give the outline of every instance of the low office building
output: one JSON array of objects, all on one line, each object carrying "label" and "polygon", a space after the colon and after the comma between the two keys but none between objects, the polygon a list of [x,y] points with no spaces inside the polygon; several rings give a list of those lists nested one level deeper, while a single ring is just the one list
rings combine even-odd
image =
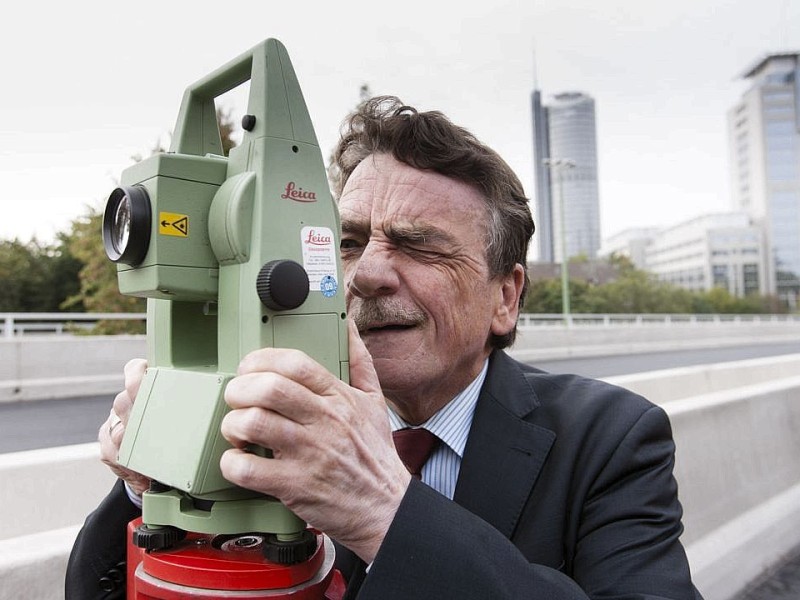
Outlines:
[{"label": "low office building", "polygon": [[652,273],[661,280],[694,291],[707,291],[715,287],[723,287],[736,296],[755,294],[765,295],[769,292],[766,275],[767,267],[764,236],[762,228],[752,223],[750,217],[742,212],[703,215],[662,229],[627,230],[606,241],[603,250],[607,256],[613,252],[630,257],[636,266]]},{"label": "low office building", "polygon": [[603,241],[603,244],[599,252],[599,256],[608,256],[615,255],[627,257],[637,269],[646,270],[647,266],[646,262],[647,250],[653,239],[657,234],[659,230],[651,227],[649,228],[632,228],[621,231]]}]

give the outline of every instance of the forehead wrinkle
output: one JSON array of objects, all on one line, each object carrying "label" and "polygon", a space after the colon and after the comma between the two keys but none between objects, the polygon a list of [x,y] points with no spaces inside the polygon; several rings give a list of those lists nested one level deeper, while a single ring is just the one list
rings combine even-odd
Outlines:
[{"label": "forehead wrinkle", "polygon": [[[366,158],[371,168],[351,179],[349,183],[354,184],[347,193],[356,204],[341,213],[343,232],[369,235],[377,226],[389,238],[407,240],[454,241],[453,236],[446,230],[434,224],[437,219],[436,212],[429,214],[428,209],[435,209],[448,205],[454,197],[463,196],[463,202],[457,202],[463,209],[462,217],[469,219],[472,214],[481,224],[482,234],[486,236],[485,225],[488,211],[482,193],[472,185],[429,170],[420,170],[401,163],[402,170],[386,172],[384,162],[397,163],[392,157],[377,152]],[[467,199],[473,198],[479,201],[476,205]]]},{"label": "forehead wrinkle", "polygon": [[[439,201],[448,201],[455,196],[463,201],[456,202],[464,211],[477,212],[477,216],[484,222],[488,216],[488,208],[483,193],[473,185],[432,171],[414,171],[416,176],[413,180],[400,182],[394,187],[399,188],[410,188],[418,194],[412,192],[413,196],[406,196],[412,200],[425,200],[412,203],[421,208],[425,206],[438,206]],[[464,197],[478,200],[477,204],[470,207],[470,202],[463,202]],[[457,188],[466,188],[460,194]],[[424,177],[427,173],[430,177]]]},{"label": "forehead wrinkle", "polygon": [[[414,223],[414,219],[421,214],[428,219],[431,215],[425,215],[425,207],[439,207],[439,201],[448,202],[454,197],[454,186],[467,188],[457,196],[463,200],[457,203],[462,211],[462,218],[469,219],[473,218],[477,220],[484,243],[488,244],[489,232],[488,224],[489,210],[482,192],[474,186],[458,180],[430,171],[414,171],[416,177],[412,180],[402,181],[394,187],[399,188],[412,188],[416,193],[406,191],[404,202],[411,205],[410,215],[403,215],[408,220],[408,225],[401,222],[400,227],[405,239],[420,239],[413,232],[418,229],[423,236],[430,236],[428,241],[438,241],[455,244],[457,240],[447,230],[432,223]],[[427,173],[434,174],[433,178],[423,176]],[[478,203],[472,203],[469,199],[476,199]]]},{"label": "forehead wrinkle", "polygon": [[351,234],[368,233],[370,220],[376,196],[376,190],[379,178],[379,174],[375,172],[359,172],[349,179],[341,196],[337,202],[341,221],[340,225],[342,232]]}]

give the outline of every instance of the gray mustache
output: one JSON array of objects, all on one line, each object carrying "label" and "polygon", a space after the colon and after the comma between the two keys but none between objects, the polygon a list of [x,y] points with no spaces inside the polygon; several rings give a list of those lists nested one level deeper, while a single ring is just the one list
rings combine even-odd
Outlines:
[{"label": "gray mustache", "polygon": [[350,315],[360,332],[373,325],[386,323],[402,325],[418,325],[424,323],[427,319],[425,313],[415,307],[408,308],[389,301],[372,298],[361,299],[356,302],[351,301],[349,309]]}]

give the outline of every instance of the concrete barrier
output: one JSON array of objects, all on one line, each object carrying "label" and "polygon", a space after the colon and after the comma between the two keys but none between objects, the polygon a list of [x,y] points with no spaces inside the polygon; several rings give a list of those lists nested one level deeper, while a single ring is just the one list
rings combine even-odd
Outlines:
[{"label": "concrete barrier", "polygon": [[728,599],[784,558],[800,544],[800,375],[774,381],[687,398],[663,405],[672,420],[678,450],[676,454],[676,475],[685,512],[685,541],[697,584],[708,600]]},{"label": "concrete barrier", "polygon": [[77,395],[110,394],[120,390],[123,382],[122,369],[129,359],[146,355],[146,344],[144,336],[121,335],[117,336],[46,336],[31,338],[21,338],[0,339],[0,402],[7,402],[56,398],[64,398]]},{"label": "concrete barrier", "polygon": [[64,600],[64,579],[69,553],[81,526],[74,526],[61,529],[24,536],[0,541],[0,600]]},{"label": "concrete barrier", "polygon": [[750,386],[782,380],[790,379],[800,374],[800,353],[706,365],[683,367],[603,378],[607,382],[624,387],[639,394],[660,405],[689,397],[696,397],[722,391],[741,388],[745,391]]},{"label": "concrete barrier", "polygon": [[643,394],[663,406],[670,417],[677,449],[675,473],[684,510],[684,541],[696,584],[707,600],[728,600],[789,555],[800,543],[800,354],[608,378],[607,380]]},{"label": "concrete barrier", "polygon": [[86,515],[94,509],[111,488],[115,479],[109,470],[99,461],[99,444],[93,443],[6,454],[0,454],[0,574],[0,600],[59,600],[64,598],[63,582],[68,556],[75,538]]},{"label": "concrete barrier", "polygon": [[800,323],[737,323],[669,323],[620,326],[584,325],[571,327],[545,326],[521,327],[511,353],[516,358],[523,361],[550,360],[564,358],[596,356],[625,355],[650,352],[788,342],[800,340]]}]

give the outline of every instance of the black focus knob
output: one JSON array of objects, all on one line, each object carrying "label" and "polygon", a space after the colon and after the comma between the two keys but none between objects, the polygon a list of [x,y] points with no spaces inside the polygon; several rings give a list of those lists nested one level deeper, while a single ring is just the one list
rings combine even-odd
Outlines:
[{"label": "black focus knob", "polygon": [[171,526],[157,527],[149,527],[143,524],[138,527],[133,533],[132,539],[135,546],[148,550],[160,550],[168,548],[172,546],[186,537],[186,531]]},{"label": "black focus knob", "polygon": [[251,114],[247,114],[242,117],[241,125],[243,129],[247,131],[251,131],[254,129],[256,122],[256,116]]},{"label": "black focus knob", "polygon": [[256,286],[258,295],[264,305],[268,308],[275,311],[291,310],[303,304],[308,296],[310,286],[308,276],[304,268],[296,262],[286,259],[269,261],[261,268],[257,278]]},{"label": "black focus knob", "polygon": [[290,565],[306,561],[313,555],[317,547],[317,541],[316,536],[311,530],[304,530],[298,539],[289,541],[282,541],[278,539],[276,535],[268,535],[265,541],[262,552],[265,558],[273,562],[284,565]]}]

